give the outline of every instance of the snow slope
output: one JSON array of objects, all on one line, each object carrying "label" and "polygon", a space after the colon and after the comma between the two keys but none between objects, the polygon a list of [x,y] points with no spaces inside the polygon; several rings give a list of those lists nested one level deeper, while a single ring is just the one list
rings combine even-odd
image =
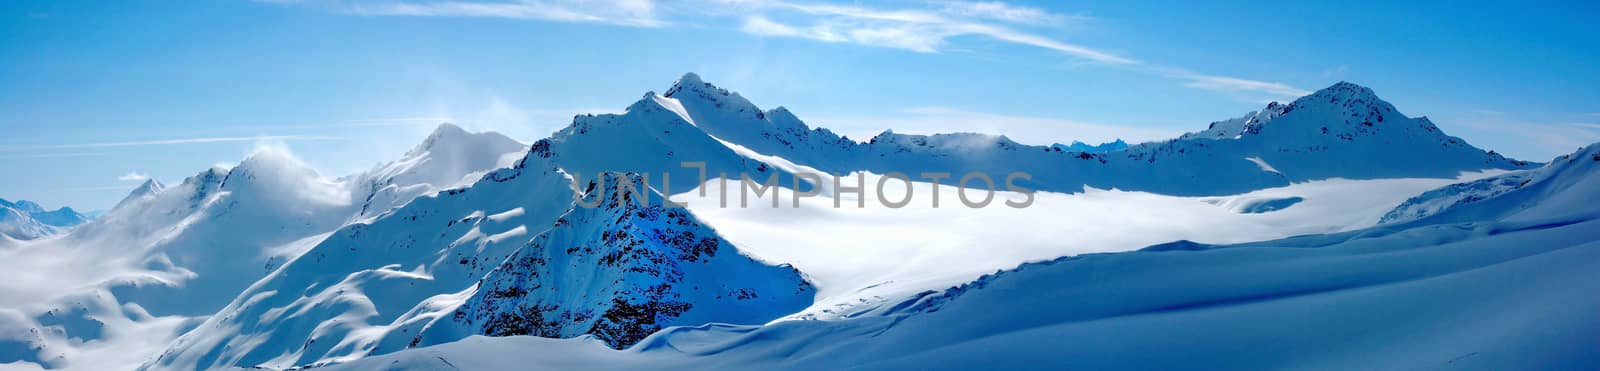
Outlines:
[{"label": "snow slope", "polygon": [[[1414,221],[1431,222],[1455,221],[1526,214],[1552,213],[1549,209],[1562,210],[1562,203],[1594,204],[1600,201],[1595,193],[1569,192],[1570,187],[1599,183],[1589,177],[1600,176],[1600,145],[1591,145],[1571,154],[1558,157],[1542,168],[1453,185],[1424,193],[1407,201],[1384,215],[1382,223],[1397,223]],[[1563,195],[1552,201],[1544,201],[1557,195]]]},{"label": "snow slope", "polygon": [[872,312],[838,320],[778,322],[764,326],[708,325],[667,329],[626,350],[614,351],[587,339],[556,340],[525,337],[477,338],[361,360],[330,369],[404,368],[499,369],[665,369],[704,368],[825,369],[1034,368],[1046,365],[1095,369],[1234,369],[1323,368],[1354,369],[1583,369],[1600,362],[1593,350],[1600,346],[1600,302],[1595,296],[1600,280],[1600,203],[1579,201],[1600,197],[1598,144],[1539,169],[1551,181],[1441,210],[1430,217],[1355,231],[1233,245],[1208,245],[1182,241],[1126,253],[1081,255],[1021,266],[943,291],[932,291]]}]

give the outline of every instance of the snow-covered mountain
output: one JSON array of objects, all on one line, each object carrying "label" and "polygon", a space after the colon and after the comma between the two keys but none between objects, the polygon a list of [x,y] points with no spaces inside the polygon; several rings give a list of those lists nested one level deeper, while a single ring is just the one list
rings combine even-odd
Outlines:
[{"label": "snow-covered mountain", "polygon": [[526,146],[496,132],[469,133],[457,126],[446,123],[441,125],[421,143],[396,160],[350,178],[346,181],[359,188],[356,193],[361,200],[361,216],[377,215],[427,192],[469,184],[490,170],[505,167],[520,157]]},{"label": "snow-covered mountain", "polygon": [[1424,193],[1405,202],[1386,214],[1382,219],[1382,223],[1434,223],[1510,217],[1525,214],[1550,216],[1578,208],[1566,204],[1589,205],[1600,203],[1600,192],[1582,192],[1583,186],[1593,190],[1600,186],[1600,144],[1588,146],[1572,154],[1557,157],[1543,167],[1530,171],[1512,173],[1471,182],[1456,184]]},{"label": "snow-covered mountain", "polygon": [[[1593,296],[1600,284],[1600,170],[1600,143],[1535,170],[1472,183],[1503,184],[1510,179],[1531,179],[1514,189],[1455,184],[1426,194],[1396,211],[1428,210],[1426,217],[1355,231],[1232,245],[1209,245],[1183,241],[1153,246],[1138,252],[1081,255],[1028,264],[945,290],[931,291],[850,318],[822,321],[788,321],[759,326],[708,325],[668,328],[621,352],[587,339],[554,340],[529,337],[475,338],[336,365],[331,370],[377,368],[488,370],[520,367],[530,358],[547,367],[617,370],[707,368],[824,369],[1034,368],[1040,365],[1071,365],[1093,369],[1249,368],[1582,369],[1599,362],[1600,302]],[[1450,206],[1418,209],[1408,205],[1434,205],[1436,199]]]},{"label": "snow-covered mountain", "polygon": [[553,227],[531,240],[485,277],[474,294],[453,315],[430,327],[424,336],[435,343],[440,339],[456,340],[467,335],[530,335],[559,338],[591,335],[615,347],[626,347],[664,327],[715,322],[760,324],[808,307],[815,291],[792,267],[766,265],[743,254],[684,209],[639,205],[636,194],[623,193],[622,184],[654,194],[637,174],[607,175],[599,188],[592,180],[587,187],[599,207],[576,207],[556,221]]},{"label": "snow-covered mountain", "polygon": [[[281,148],[262,148],[235,166],[209,168],[170,188],[153,181],[141,185],[108,213],[58,238],[6,250],[0,266],[23,275],[53,278],[47,282],[8,284],[0,295],[0,307],[18,311],[15,326],[59,329],[21,338],[0,337],[0,349],[15,343],[25,359],[37,359],[47,366],[97,368],[142,363],[148,356],[107,352],[101,348],[123,348],[130,352],[164,343],[218,310],[242,290],[327,236],[328,232],[360,218],[366,210],[387,210],[410,200],[403,197],[450,186],[463,177],[504,166],[502,155],[520,153],[524,147],[493,133],[468,135],[446,124],[426,143],[394,163],[382,164],[371,171],[341,179],[326,179]],[[394,195],[374,203],[373,193],[390,192]]]},{"label": "snow-covered mountain", "polygon": [[[410,347],[452,341],[473,334],[593,335],[624,346],[668,324],[705,322],[762,323],[809,305],[810,287],[792,268],[767,266],[744,256],[682,210],[610,201],[595,209],[575,207],[571,179],[553,164],[548,141],[540,141],[513,167],[489,173],[472,186],[423,197],[372,220],[344,227],[244,292],[227,307],[179,340],[150,365],[159,368],[187,369],[232,366],[282,367],[343,361]],[[613,194],[619,183],[612,177],[605,189]],[[628,183],[644,185],[636,175]]]},{"label": "snow-covered mountain", "polygon": [[72,228],[87,222],[93,218],[78,212],[69,207],[63,207],[49,212],[36,203],[25,200],[19,200],[14,202],[0,199],[0,238],[15,240],[31,240],[68,231]]},{"label": "snow-covered mountain", "polygon": [[406,348],[433,319],[450,315],[478,281],[536,233],[552,223],[572,203],[571,186],[564,174],[543,158],[530,156],[509,168],[491,171],[469,188],[457,188],[423,196],[397,208],[343,227],[318,240],[233,298],[224,308],[175,342],[149,365],[154,368],[199,369],[234,365],[281,367],[360,358],[370,353],[389,352]]}]

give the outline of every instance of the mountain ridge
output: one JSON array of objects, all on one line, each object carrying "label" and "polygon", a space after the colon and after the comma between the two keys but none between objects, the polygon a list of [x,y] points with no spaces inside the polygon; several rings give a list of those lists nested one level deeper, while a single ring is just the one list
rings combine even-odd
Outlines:
[{"label": "mountain ridge", "polygon": [[9,201],[4,199],[0,199],[0,234],[12,240],[30,240],[58,234],[66,232],[93,219],[66,206],[53,210],[47,210],[36,203],[26,200]]}]

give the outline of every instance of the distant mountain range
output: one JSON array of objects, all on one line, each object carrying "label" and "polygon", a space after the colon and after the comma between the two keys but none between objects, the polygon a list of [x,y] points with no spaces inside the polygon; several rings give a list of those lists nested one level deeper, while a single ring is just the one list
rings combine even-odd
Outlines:
[{"label": "distant mountain range", "polygon": [[33,202],[25,200],[19,200],[14,202],[0,199],[0,236],[16,240],[29,240],[60,233],[78,225],[88,222],[92,217],[78,212],[69,207],[64,207],[51,211],[46,211],[39,205]]},{"label": "distant mountain range", "polygon": [[1091,145],[1078,141],[1073,141],[1072,143],[1065,145],[1058,143],[1051,146],[1052,149],[1058,149],[1062,151],[1071,152],[1101,153],[1119,151],[1127,149],[1130,145],[1121,139],[1118,139],[1112,142],[1108,142],[1097,145]]}]

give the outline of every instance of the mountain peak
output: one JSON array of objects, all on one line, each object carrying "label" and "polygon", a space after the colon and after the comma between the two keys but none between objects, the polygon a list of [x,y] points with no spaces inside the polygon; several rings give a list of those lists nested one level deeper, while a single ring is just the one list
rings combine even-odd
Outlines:
[{"label": "mountain peak", "polygon": [[467,132],[462,128],[454,124],[447,122],[441,122],[430,135],[430,137],[434,137],[448,135],[466,134]]},{"label": "mountain peak", "polygon": [[733,94],[727,90],[710,83],[704,82],[697,73],[689,72],[676,81],[662,96],[672,98],[678,98],[677,95],[681,95],[684,91],[697,92],[703,96],[714,96],[718,95],[725,96]]},{"label": "mountain peak", "polygon": [[1370,101],[1379,101],[1374,91],[1367,87],[1346,81],[1339,81],[1306,97],[1338,97],[1352,99],[1362,99]]},{"label": "mountain peak", "polygon": [[[1341,118],[1345,125],[1362,125],[1370,127],[1384,122],[1387,119],[1409,120],[1391,104],[1378,97],[1372,89],[1343,80],[1328,87],[1298,99],[1285,106],[1274,107],[1270,105],[1263,112],[1270,113],[1261,120],[1246,125],[1246,133],[1257,133],[1266,122],[1275,120],[1277,116],[1288,115],[1292,112],[1319,112],[1311,115],[1329,119]],[[1328,122],[1318,122],[1324,126]]]},{"label": "mountain peak", "polygon": [[461,138],[470,135],[466,130],[456,125],[446,122],[441,123],[418,146],[407,152],[407,155],[418,154],[427,151],[432,148],[438,143],[443,142],[449,142],[455,139],[451,138]]},{"label": "mountain peak", "polygon": [[674,84],[675,86],[680,85],[700,85],[704,84],[704,83],[700,76],[693,72],[687,72]]},{"label": "mountain peak", "polygon": [[164,184],[153,178],[149,178],[129,195],[130,197],[146,195],[159,193],[166,188]]},{"label": "mountain peak", "polygon": [[745,121],[750,120],[765,121],[765,113],[740,94],[703,81],[698,74],[687,73],[660,97],[674,99],[686,109],[686,113],[693,118],[697,125],[701,118],[721,117],[713,120],[739,119],[733,121]]},{"label": "mountain peak", "polygon": [[120,201],[117,204],[113,209],[120,208],[124,205],[147,196],[155,195],[165,189],[165,185],[152,177],[132,191]]}]

